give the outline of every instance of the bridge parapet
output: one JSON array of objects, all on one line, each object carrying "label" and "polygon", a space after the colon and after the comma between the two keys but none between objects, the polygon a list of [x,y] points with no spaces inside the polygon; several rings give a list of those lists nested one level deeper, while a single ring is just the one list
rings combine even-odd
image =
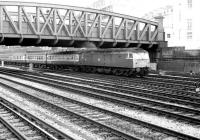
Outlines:
[{"label": "bridge parapet", "polygon": [[65,44],[65,46],[70,46],[76,42],[85,42],[83,41],[95,42],[96,45],[100,47],[106,45],[112,45],[112,47],[116,47],[118,45],[126,47],[133,46],[134,43],[138,46],[142,44],[147,44],[150,48],[154,44],[158,44],[158,41],[164,41],[164,31],[160,30],[162,25],[156,22],[151,21],[131,16],[114,13],[103,11],[93,9],[69,6],[61,5],[38,3],[16,2],[12,2],[0,1],[0,42],[11,43],[9,40],[10,39],[17,44],[15,41],[17,40],[18,44],[23,44],[25,45],[30,43],[34,44],[59,45]]}]

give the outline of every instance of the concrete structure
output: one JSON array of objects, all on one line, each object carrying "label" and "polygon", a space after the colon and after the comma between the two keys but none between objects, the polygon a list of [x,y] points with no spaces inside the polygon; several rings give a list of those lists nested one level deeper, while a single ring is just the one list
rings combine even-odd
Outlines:
[{"label": "concrete structure", "polygon": [[148,48],[157,47],[160,41],[164,41],[163,37],[164,33],[159,29],[163,28],[156,22],[154,22],[140,18],[114,13],[98,10],[86,8],[67,6],[63,5],[47,4],[32,3],[22,2],[12,2],[0,1],[0,40],[1,44],[8,45],[34,45],[57,46],[78,46],[85,42],[93,42],[99,47],[136,47],[144,46]]},{"label": "concrete structure", "polygon": [[144,15],[143,18],[145,18],[153,21],[154,17],[162,15],[164,18],[163,27],[164,25],[165,34],[165,38],[167,42],[168,40],[168,46],[185,46],[186,49],[200,49],[200,19],[199,15],[200,11],[199,4],[200,6],[200,0],[175,0],[170,7],[169,5],[158,9],[156,9]]}]

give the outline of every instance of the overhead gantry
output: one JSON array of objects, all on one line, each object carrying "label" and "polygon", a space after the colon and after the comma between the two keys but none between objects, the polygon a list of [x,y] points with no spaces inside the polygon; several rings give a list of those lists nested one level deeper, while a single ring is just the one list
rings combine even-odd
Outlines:
[{"label": "overhead gantry", "polygon": [[79,46],[83,43],[88,42],[92,42],[98,47],[140,47],[144,45],[148,48],[152,47],[160,42],[164,41],[164,33],[162,25],[160,22],[155,22],[131,16],[115,13],[86,8],[77,7],[62,5],[39,3],[17,2],[12,2],[0,1],[0,40],[1,44],[10,45],[34,45],[57,46]]}]

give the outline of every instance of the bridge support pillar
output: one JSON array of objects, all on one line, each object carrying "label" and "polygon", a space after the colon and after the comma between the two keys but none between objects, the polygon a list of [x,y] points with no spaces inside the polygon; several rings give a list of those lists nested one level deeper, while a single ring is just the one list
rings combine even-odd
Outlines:
[{"label": "bridge support pillar", "polygon": [[1,66],[4,67],[4,61],[1,61]]},{"label": "bridge support pillar", "polygon": [[158,31],[157,40],[160,41],[164,41],[165,39],[165,35],[164,31],[163,22],[164,17],[162,16],[159,16],[155,17],[155,19],[158,23]]},{"label": "bridge support pillar", "polygon": [[32,71],[33,69],[33,63],[29,63],[29,70]]}]

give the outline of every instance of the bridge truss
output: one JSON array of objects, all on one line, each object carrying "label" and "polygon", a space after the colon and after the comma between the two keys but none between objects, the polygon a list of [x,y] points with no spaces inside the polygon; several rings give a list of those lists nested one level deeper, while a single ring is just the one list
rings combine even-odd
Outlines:
[{"label": "bridge truss", "polygon": [[35,45],[56,46],[72,46],[86,42],[92,42],[98,47],[128,47],[135,46],[139,47],[144,44],[149,48],[159,43],[159,41],[164,41],[164,34],[162,24],[156,22],[150,21],[143,19],[125,15],[92,9],[62,5],[48,4],[38,3],[16,2],[12,2],[0,1],[0,43],[3,44]]}]

